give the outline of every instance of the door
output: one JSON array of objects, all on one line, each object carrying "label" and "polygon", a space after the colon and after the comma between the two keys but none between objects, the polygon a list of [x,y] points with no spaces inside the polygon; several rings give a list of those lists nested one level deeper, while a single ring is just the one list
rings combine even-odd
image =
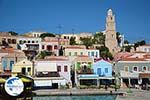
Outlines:
[{"label": "door", "polygon": [[100,77],[101,75],[101,68],[98,68],[97,71],[97,73]]},{"label": "door", "polygon": [[26,73],[26,68],[22,68],[21,74],[22,73],[24,76]]}]

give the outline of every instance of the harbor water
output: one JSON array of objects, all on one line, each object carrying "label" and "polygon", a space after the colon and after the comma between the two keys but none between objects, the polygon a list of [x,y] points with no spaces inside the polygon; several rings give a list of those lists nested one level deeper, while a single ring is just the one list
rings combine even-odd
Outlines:
[{"label": "harbor water", "polygon": [[114,95],[97,95],[89,96],[85,95],[87,96],[41,96],[33,97],[33,100],[116,100],[116,96]]}]

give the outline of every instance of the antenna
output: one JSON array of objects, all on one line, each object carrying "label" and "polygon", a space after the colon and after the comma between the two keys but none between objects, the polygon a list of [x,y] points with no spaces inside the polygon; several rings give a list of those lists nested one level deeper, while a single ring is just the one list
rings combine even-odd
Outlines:
[{"label": "antenna", "polygon": [[60,23],[57,27],[58,29],[58,34],[61,34],[61,31],[62,27]]}]

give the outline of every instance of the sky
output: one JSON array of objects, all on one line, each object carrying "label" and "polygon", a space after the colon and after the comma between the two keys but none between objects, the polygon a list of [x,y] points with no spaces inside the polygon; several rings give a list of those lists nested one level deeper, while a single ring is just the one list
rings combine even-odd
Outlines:
[{"label": "sky", "polygon": [[3,32],[14,31],[21,34],[24,33],[34,31],[40,31],[56,33],[71,33],[90,32],[94,33],[96,32],[105,30],[105,24],[106,20],[107,10],[111,8],[116,18],[116,30],[121,33],[125,35],[125,39],[129,40],[132,43],[141,40],[145,39],[146,41],[150,43],[150,0],[0,0],[0,31]]}]

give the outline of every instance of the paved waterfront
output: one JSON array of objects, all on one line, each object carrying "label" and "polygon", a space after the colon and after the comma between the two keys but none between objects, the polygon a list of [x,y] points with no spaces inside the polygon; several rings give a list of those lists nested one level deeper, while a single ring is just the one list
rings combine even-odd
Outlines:
[{"label": "paved waterfront", "polygon": [[125,95],[121,96],[123,95],[118,95],[116,99],[117,100],[150,100],[150,91],[142,90],[135,89],[131,89],[132,92],[128,92],[130,93],[126,92],[130,90],[126,89],[120,89],[116,92],[115,93],[114,89],[109,89],[106,91],[103,89],[66,89],[68,90],[62,89],[45,89],[47,90],[43,89],[45,90],[37,90],[32,92],[36,93],[36,95],[40,95],[42,96],[47,95],[51,96],[49,95],[90,95],[94,94],[97,95],[101,95],[105,94],[106,95],[110,94],[110,91],[112,91],[112,94],[117,94],[122,93]]},{"label": "paved waterfront", "polygon": [[131,89],[132,93],[127,93],[128,90],[127,89],[125,90],[118,90],[120,91],[124,92],[122,91],[126,92],[126,95],[122,96],[121,95],[117,96],[116,100],[150,100],[150,91],[142,90],[135,89]]},{"label": "paved waterfront", "polygon": [[107,95],[114,94],[118,94],[122,93],[119,91],[115,92],[113,88],[113,91],[112,89],[105,91],[107,90],[101,89],[66,89],[68,90],[64,89],[45,89],[47,90],[43,89],[45,90],[40,90],[32,91],[37,95],[41,95],[39,96],[48,95]]}]

